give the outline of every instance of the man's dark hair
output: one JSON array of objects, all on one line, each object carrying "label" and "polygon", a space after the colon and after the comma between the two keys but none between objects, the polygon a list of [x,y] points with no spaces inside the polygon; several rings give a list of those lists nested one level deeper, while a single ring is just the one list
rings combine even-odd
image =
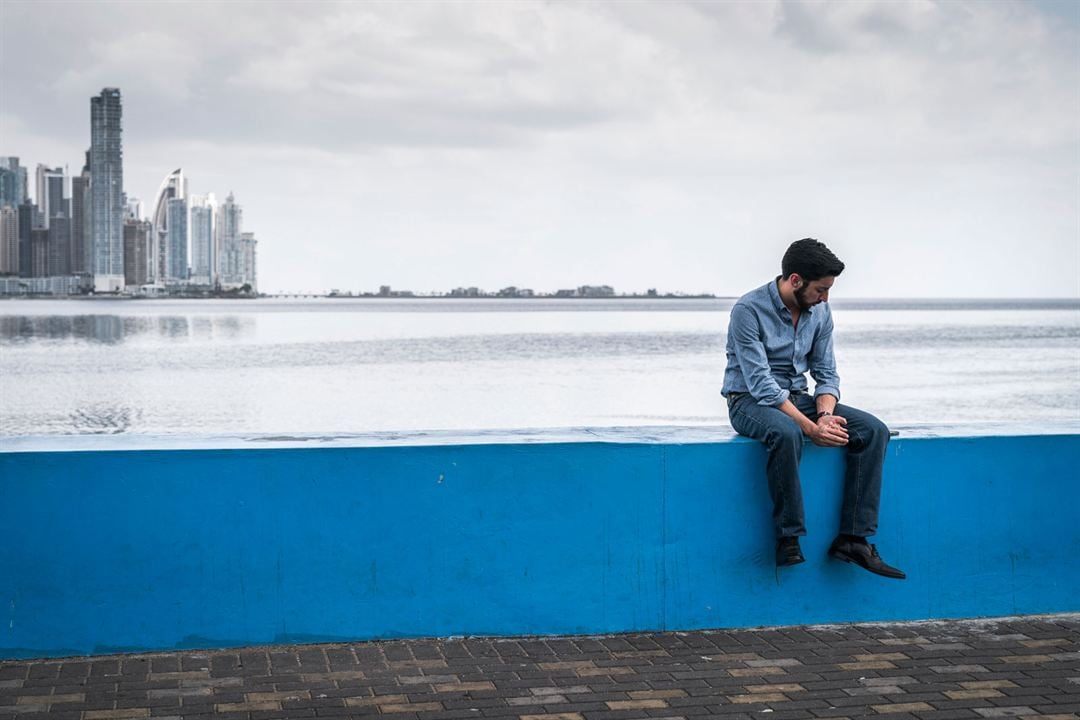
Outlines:
[{"label": "man's dark hair", "polygon": [[804,280],[811,281],[818,280],[824,277],[837,276],[841,274],[845,266],[822,242],[812,238],[804,238],[791,244],[785,253],[782,260],[782,276],[784,280],[794,273],[799,274]]}]

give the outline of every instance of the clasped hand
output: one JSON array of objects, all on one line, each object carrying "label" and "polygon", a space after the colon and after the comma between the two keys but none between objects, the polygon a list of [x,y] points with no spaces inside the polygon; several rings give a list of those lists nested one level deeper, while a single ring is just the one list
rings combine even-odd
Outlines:
[{"label": "clasped hand", "polygon": [[845,418],[835,415],[828,415],[819,418],[812,433],[808,436],[814,444],[824,447],[834,447],[845,446],[848,442],[848,433],[844,426],[848,423]]}]

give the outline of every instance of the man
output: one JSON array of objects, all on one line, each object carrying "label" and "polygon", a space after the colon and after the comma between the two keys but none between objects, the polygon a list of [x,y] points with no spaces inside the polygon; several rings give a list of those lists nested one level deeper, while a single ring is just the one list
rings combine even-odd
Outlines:
[{"label": "man", "polygon": [[[763,442],[767,449],[767,476],[777,540],[776,566],[789,566],[804,562],[798,538],[806,534],[799,464],[805,440],[824,447],[845,447],[847,462],[839,534],[830,546],[829,555],[886,577],[904,579],[905,573],[885,563],[866,538],[876,533],[883,464],[890,430],[873,415],[839,403],[840,392],[833,351],[833,322],[827,298],[844,265],[822,242],[809,238],[793,242],[782,259],[782,275],[740,298],[732,308],[726,345],[727,361],[722,393],[727,399],[731,424],[738,433]],[[807,369],[816,382],[813,397],[808,393]]]}]

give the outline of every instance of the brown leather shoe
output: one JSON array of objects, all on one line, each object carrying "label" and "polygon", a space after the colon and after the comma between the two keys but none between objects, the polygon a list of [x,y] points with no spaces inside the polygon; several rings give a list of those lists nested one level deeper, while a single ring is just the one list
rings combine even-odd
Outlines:
[{"label": "brown leather shoe", "polygon": [[804,562],[805,559],[801,551],[798,537],[783,537],[778,540],[776,551],[776,567],[782,567],[794,565]]},{"label": "brown leather shoe", "polygon": [[842,537],[837,537],[830,546],[828,553],[831,557],[850,563],[854,563],[871,572],[886,577],[896,579],[906,579],[906,574],[899,569],[889,565],[882,560],[876,549],[876,545],[863,542],[847,540]]}]

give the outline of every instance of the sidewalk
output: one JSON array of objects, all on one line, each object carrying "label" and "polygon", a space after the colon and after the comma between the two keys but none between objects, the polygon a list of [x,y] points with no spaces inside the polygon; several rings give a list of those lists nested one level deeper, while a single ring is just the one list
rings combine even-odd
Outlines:
[{"label": "sidewalk", "polygon": [[856,717],[947,719],[1038,716],[1053,718],[1080,718],[1080,614],[974,621],[804,627],[706,632],[635,634],[595,637],[424,640],[236,649],[0,663],[0,720],[42,718],[82,720],[121,718],[287,718],[388,716],[395,719],[489,718],[524,720],[609,720],[639,718],[759,718],[773,720]]}]

